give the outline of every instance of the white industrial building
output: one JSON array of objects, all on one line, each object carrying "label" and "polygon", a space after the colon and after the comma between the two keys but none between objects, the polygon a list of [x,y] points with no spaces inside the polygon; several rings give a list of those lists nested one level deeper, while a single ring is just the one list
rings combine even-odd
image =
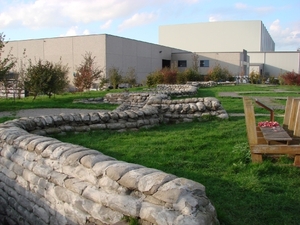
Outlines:
[{"label": "white industrial building", "polygon": [[159,44],[154,44],[106,34],[51,38],[16,41],[10,41],[6,46],[6,54],[12,47],[12,53],[16,58],[21,58],[25,48],[26,50],[27,59],[35,60],[42,59],[57,62],[61,59],[63,64],[67,64],[69,68],[69,77],[72,82],[74,72],[83,60],[83,55],[87,52],[91,52],[95,58],[98,67],[104,70],[105,77],[107,72],[112,66],[116,67],[125,74],[129,68],[134,68],[137,75],[137,81],[141,83],[146,80],[147,75],[166,66],[170,66],[172,61],[177,63],[179,69],[183,70],[192,66],[195,54],[197,55],[197,62],[200,74],[205,74],[217,64],[227,68],[234,76],[246,76],[254,69],[263,75],[278,76],[287,71],[294,71],[300,74],[300,52],[275,52],[275,44],[264,25],[261,21],[229,21],[227,22],[215,22],[161,26],[159,29]]},{"label": "white industrial building", "polygon": [[91,52],[93,57],[95,57],[96,65],[104,71],[104,76],[112,66],[118,68],[121,72],[126,73],[129,68],[134,68],[137,75],[137,81],[140,83],[144,81],[149,73],[162,68],[164,66],[170,66],[172,54],[183,51],[177,49],[155,44],[104,34],[100,34],[98,35],[90,35],[67,37],[51,38],[27,40],[15,41],[10,41],[6,46],[6,51],[12,49],[12,54],[19,59],[23,57],[24,48],[28,60],[29,59],[36,61],[40,59],[55,62],[62,61],[63,65],[68,65],[69,69],[69,79],[73,81],[73,75],[82,62],[83,61],[83,57],[87,52]]},{"label": "white industrial building", "polygon": [[194,52],[240,52],[244,50],[251,51],[256,51],[263,52],[275,50],[275,44],[262,21],[229,21],[217,22],[195,23],[190,24],[168,25],[159,27],[159,44],[176,48],[178,48]]},{"label": "white industrial building", "polygon": [[[282,74],[289,71],[293,71],[300,73],[300,51],[280,52],[275,52],[275,43],[262,22],[257,20],[249,21],[226,21],[186,24],[159,26],[159,44],[194,52],[199,56],[199,60],[210,60],[206,63],[211,68],[216,63],[226,67],[231,71],[233,75],[238,76],[242,74],[246,76],[253,71],[260,73],[261,75],[277,77]],[[248,56],[248,60],[245,56],[245,50]],[[201,72],[206,71],[203,67]]]}]

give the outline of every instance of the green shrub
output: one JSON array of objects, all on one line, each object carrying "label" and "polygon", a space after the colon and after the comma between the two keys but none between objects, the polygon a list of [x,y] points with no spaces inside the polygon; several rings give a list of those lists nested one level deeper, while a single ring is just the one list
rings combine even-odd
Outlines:
[{"label": "green shrub", "polygon": [[279,85],[280,83],[279,84],[279,79],[276,78],[272,76],[270,77],[269,78],[269,83],[275,85]]},{"label": "green shrub", "polygon": [[126,83],[127,83],[132,87],[134,87],[136,84],[137,83],[136,78],[136,72],[134,68],[133,67],[129,67],[124,78],[123,77],[123,82]]},{"label": "green shrub", "polygon": [[119,68],[113,66],[113,67],[110,68],[108,72],[109,78],[109,80],[114,89],[117,89],[119,84],[122,83],[122,79],[121,70],[120,72]]},{"label": "green shrub", "polygon": [[226,81],[229,77],[233,76],[232,75],[227,68],[222,68],[218,63],[213,69],[208,72],[208,76],[209,80],[216,81],[214,82],[219,82]]},{"label": "green shrub", "polygon": [[187,80],[187,78],[184,72],[179,72],[177,75],[176,79],[176,83],[179,84],[186,84]]},{"label": "green shrub", "polygon": [[201,79],[199,72],[193,69],[190,68],[186,70],[185,69],[184,74],[185,76],[187,81],[200,81]]},{"label": "green shrub", "polygon": [[250,74],[249,75],[250,80],[251,84],[259,84],[260,82],[260,78],[261,78],[259,73],[253,70],[252,70]]},{"label": "green shrub", "polygon": [[67,76],[68,70],[67,66],[62,65],[61,61],[55,64],[49,61],[44,62],[40,59],[35,65],[29,60],[29,65],[26,71],[26,81],[25,85],[26,89],[36,98],[38,94],[45,94],[49,96],[49,98],[54,94],[58,94],[63,92],[67,87],[69,83]]}]

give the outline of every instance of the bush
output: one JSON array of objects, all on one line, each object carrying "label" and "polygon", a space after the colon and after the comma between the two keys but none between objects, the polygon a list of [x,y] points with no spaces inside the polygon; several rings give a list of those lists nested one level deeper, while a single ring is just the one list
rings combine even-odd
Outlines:
[{"label": "bush", "polygon": [[68,71],[68,67],[63,65],[59,62],[55,64],[51,62],[47,61],[44,62],[40,59],[35,65],[29,60],[29,65],[26,71],[26,82],[25,86],[28,91],[36,98],[38,94],[45,94],[49,96],[49,98],[54,94],[58,94],[63,92],[67,87],[69,83],[67,76]]},{"label": "bush", "polygon": [[194,69],[188,68],[190,69],[185,70],[184,72],[185,78],[186,76],[186,81],[203,81],[204,79],[203,75],[199,74],[199,72]]},{"label": "bush", "polygon": [[279,85],[279,79],[276,78],[272,76],[270,77],[269,78],[269,83],[275,85]]},{"label": "bush", "polygon": [[213,69],[208,72],[209,81],[210,80],[217,82],[219,82],[226,81],[229,77],[233,76],[232,75],[227,68],[222,68],[218,63]]},{"label": "bush", "polygon": [[120,83],[121,85],[122,81],[122,77],[121,72],[118,67],[113,67],[111,68],[110,68],[108,72],[109,78],[109,80],[114,89],[117,89]]},{"label": "bush", "polygon": [[163,77],[163,84],[176,84],[176,80],[178,79],[176,79],[178,72],[178,70],[174,70],[169,68],[164,68],[160,71]]},{"label": "bush", "polygon": [[187,78],[184,72],[179,72],[176,77],[176,83],[179,84],[186,84],[187,80]]},{"label": "bush", "polygon": [[251,85],[252,84],[256,84],[260,83],[260,74],[257,72],[253,70],[249,75]]},{"label": "bush", "polygon": [[136,81],[136,73],[134,68],[130,67],[129,67],[124,78],[123,77],[123,82],[126,83],[127,83],[132,87],[134,87],[135,86],[137,82]]},{"label": "bush", "polygon": [[147,76],[147,80],[146,83],[148,87],[154,87],[158,84],[162,84],[164,80],[163,75],[161,72],[162,71],[156,71],[151,73]]},{"label": "bush", "polygon": [[298,74],[293,71],[294,72],[287,72],[284,74],[280,76],[280,80],[282,81],[282,84],[289,85],[295,85],[300,86],[300,74]]}]

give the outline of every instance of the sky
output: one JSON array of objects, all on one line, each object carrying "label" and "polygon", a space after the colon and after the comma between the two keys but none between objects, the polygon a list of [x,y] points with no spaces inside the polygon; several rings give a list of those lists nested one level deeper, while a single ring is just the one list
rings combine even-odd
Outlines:
[{"label": "sky", "polygon": [[300,46],[300,0],[253,0],[249,1],[237,0],[0,0],[0,33],[4,33],[6,41],[46,38],[83,35],[98,34],[109,34],[152,43],[158,44],[159,32],[159,26],[165,25],[223,21],[250,20],[261,20],[274,40],[276,51],[296,51]]}]

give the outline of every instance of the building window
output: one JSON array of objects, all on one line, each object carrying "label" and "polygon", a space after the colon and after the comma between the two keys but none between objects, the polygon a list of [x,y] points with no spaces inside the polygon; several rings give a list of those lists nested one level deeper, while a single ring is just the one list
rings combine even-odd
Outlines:
[{"label": "building window", "polygon": [[187,67],[187,61],[185,60],[178,60],[178,67]]},{"label": "building window", "polygon": [[209,67],[209,60],[200,60],[200,67]]}]

